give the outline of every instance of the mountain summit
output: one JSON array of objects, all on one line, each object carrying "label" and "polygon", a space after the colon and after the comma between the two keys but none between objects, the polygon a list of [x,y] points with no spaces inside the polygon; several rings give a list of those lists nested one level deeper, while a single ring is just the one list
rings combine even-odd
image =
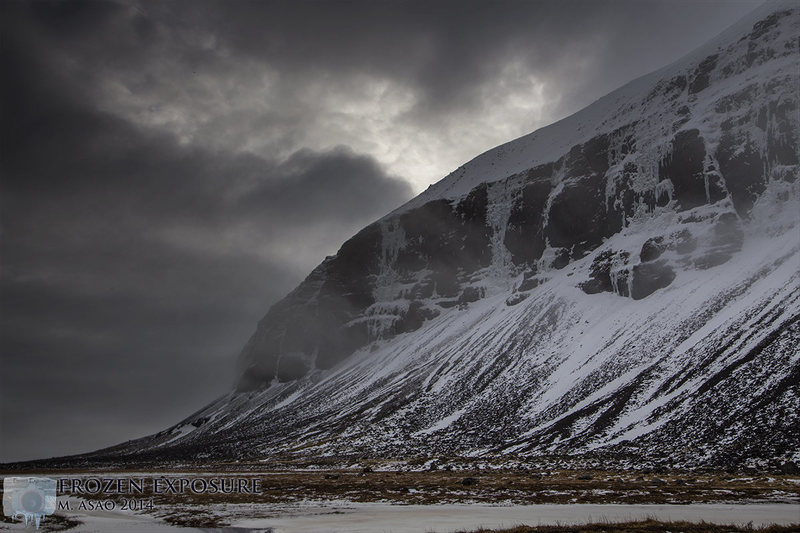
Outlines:
[{"label": "mountain summit", "polygon": [[366,455],[376,457],[435,455],[601,456],[621,464],[744,465],[800,460],[800,321],[800,167],[798,163],[800,60],[800,9],[795,1],[766,4],[704,46],[675,63],[629,83],[572,116],[478,156],[394,212],[358,232],[266,314],[240,356],[241,374],[235,390],[176,426],[155,435],[97,453],[106,456],[238,458],[293,454],[305,456]]}]

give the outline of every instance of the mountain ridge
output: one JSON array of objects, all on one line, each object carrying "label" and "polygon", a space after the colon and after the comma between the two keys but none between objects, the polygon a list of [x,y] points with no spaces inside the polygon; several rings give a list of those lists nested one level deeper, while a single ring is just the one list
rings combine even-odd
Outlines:
[{"label": "mountain ridge", "polygon": [[[239,459],[291,455],[300,457],[371,456],[584,456],[618,465],[745,466],[800,461],[800,349],[800,226],[798,85],[800,81],[800,8],[789,1],[764,6],[683,59],[626,85],[570,117],[480,155],[402,207],[363,229],[311,272],[297,288],[270,309],[241,353],[238,388],[180,423],[157,434],[91,454],[86,458]],[[545,134],[556,138],[533,147]]]}]

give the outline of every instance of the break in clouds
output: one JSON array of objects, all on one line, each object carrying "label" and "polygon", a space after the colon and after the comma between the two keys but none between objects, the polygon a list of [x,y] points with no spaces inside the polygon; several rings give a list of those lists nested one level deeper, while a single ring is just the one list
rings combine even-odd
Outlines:
[{"label": "break in clouds", "polygon": [[478,153],[572,113],[625,82],[676,59],[750,10],[754,2],[267,2],[2,2],[2,144],[0,212],[1,299],[0,462],[88,451],[162,429],[231,388],[236,355],[265,311],[356,230],[379,218]]}]

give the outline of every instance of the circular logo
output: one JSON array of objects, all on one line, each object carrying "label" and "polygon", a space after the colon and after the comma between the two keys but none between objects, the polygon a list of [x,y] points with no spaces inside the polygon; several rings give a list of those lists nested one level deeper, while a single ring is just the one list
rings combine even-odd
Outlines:
[{"label": "circular logo", "polygon": [[24,510],[31,513],[36,513],[41,511],[44,505],[44,498],[40,491],[36,490],[29,490],[22,495],[20,501]]}]

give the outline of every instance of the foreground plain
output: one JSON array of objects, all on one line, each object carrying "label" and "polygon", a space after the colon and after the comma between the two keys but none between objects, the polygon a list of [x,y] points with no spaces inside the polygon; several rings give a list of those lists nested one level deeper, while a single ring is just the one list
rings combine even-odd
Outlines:
[{"label": "foreground plain", "polygon": [[[218,478],[223,477],[259,479],[262,490],[260,494],[153,494],[148,486],[138,498],[153,502],[152,508],[134,512],[77,510],[79,503],[125,499],[118,495],[59,495],[59,499],[72,502],[72,511],[45,520],[47,530],[98,531],[165,531],[190,528],[212,531],[222,528],[280,532],[321,531],[392,531],[396,533],[418,531],[452,532],[547,525],[549,529],[513,529],[515,533],[526,531],[599,531],[598,527],[552,529],[556,525],[602,523],[605,531],[661,531],[656,524],[684,521],[702,525],[677,527],[678,531],[739,531],[723,524],[750,527],[784,526],[770,531],[791,531],[790,524],[800,524],[800,475],[781,474],[674,471],[670,472],[585,470],[493,469],[482,464],[421,470],[426,464],[406,463],[402,466],[363,461],[348,468],[264,470],[257,465],[227,465],[219,471],[196,467],[165,470],[120,470],[112,472],[96,470],[5,471],[4,475],[38,475],[58,478]],[[659,522],[620,526],[608,530],[608,524],[650,520]],[[22,526],[5,518],[0,529],[16,529]]]}]

